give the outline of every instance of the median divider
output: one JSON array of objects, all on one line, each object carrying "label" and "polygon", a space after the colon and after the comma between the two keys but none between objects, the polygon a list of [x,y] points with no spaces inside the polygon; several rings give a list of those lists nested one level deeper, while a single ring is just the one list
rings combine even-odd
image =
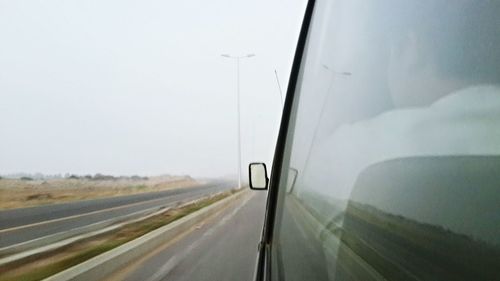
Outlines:
[{"label": "median divider", "polygon": [[[132,213],[102,221],[76,228],[52,234],[31,240],[4,247],[0,248],[0,257],[6,257],[10,255],[19,254],[19,256],[26,256],[20,253],[27,251],[40,252],[35,249],[47,246],[71,237],[99,230],[114,224],[128,221],[143,217],[145,215],[167,207],[178,206],[179,202],[184,204],[192,202],[191,198],[197,198],[201,199],[205,198],[197,195],[191,197],[185,198],[179,201],[162,204]],[[108,211],[109,209],[105,209],[101,210],[97,210],[77,216],[85,216],[104,211]],[[143,202],[134,203],[131,205],[135,205],[148,202],[162,200],[157,198],[157,199],[148,200]],[[63,220],[70,219],[75,216],[67,216],[57,220]],[[2,258],[0,261],[0,266],[6,263],[6,259]],[[111,207],[110,209],[115,209],[123,208],[125,206]],[[43,222],[41,223],[52,223],[56,220]],[[222,192],[212,193],[211,195],[222,193]],[[12,230],[6,229],[8,230],[2,230],[3,232]]]},{"label": "median divider", "polygon": [[[57,233],[10,246],[2,248],[0,248],[0,256],[6,256],[11,254],[18,253],[52,244],[53,243],[82,234],[100,230],[116,223],[133,219],[138,218],[145,215],[145,214],[154,212],[166,207],[163,206],[150,208],[115,218],[95,223],[81,227],[62,232]],[[2,262],[0,259],[0,265]]]},{"label": "median divider", "polygon": [[207,218],[231,205],[240,202],[245,196],[249,196],[251,193],[245,190],[234,194],[188,215],[173,222],[150,232],[138,238],[84,262],[44,279],[46,281],[55,281],[80,280],[84,281],[89,280],[100,280],[134,260],[143,256],[165,243],[190,229]]},{"label": "median divider", "polygon": [[[173,207],[179,208],[191,204],[198,202],[206,198],[206,197],[193,196],[179,201],[157,206],[122,216],[117,217],[85,226],[54,234],[6,247],[0,249],[0,266],[15,262],[51,251],[79,241],[85,239],[101,234],[112,231],[127,224],[143,220],[161,212],[163,212]],[[209,196],[215,196],[224,192],[217,192]]]}]

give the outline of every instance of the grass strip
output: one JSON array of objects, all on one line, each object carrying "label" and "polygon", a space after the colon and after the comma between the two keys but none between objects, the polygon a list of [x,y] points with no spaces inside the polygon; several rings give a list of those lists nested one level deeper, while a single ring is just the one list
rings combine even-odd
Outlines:
[{"label": "grass strip", "polygon": [[128,224],[112,232],[93,237],[85,240],[76,242],[59,249],[46,253],[37,257],[0,267],[0,281],[11,281],[16,280],[30,281],[41,280],[85,261],[137,238],[145,234],[170,223],[198,210],[210,205],[239,191],[232,190],[177,208],[168,210],[160,214],[151,217],[142,221]]}]

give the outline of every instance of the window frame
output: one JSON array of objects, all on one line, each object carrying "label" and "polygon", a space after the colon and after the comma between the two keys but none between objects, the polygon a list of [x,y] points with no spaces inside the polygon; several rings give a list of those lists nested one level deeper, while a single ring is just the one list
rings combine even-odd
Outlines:
[{"label": "window frame", "polygon": [[[304,58],[306,48],[316,0],[308,0],[295,52],[291,71],[284,104],[278,137],[276,143],[269,184],[269,191],[267,200],[265,216],[261,239],[259,244],[256,268],[254,276],[254,280],[258,281],[263,280],[271,280],[271,251],[273,235],[276,221],[278,200],[280,192],[280,186],[287,142],[292,140],[288,139],[290,120],[296,116],[293,111],[298,81],[300,81]],[[281,190],[281,192],[286,192],[286,190]]]}]

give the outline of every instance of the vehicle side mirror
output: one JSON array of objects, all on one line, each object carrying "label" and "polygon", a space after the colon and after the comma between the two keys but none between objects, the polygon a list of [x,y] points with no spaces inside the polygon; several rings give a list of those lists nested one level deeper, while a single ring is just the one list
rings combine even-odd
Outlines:
[{"label": "vehicle side mirror", "polygon": [[267,174],[267,169],[265,163],[251,163],[249,166],[249,178],[250,188],[254,190],[267,190],[269,180]]}]

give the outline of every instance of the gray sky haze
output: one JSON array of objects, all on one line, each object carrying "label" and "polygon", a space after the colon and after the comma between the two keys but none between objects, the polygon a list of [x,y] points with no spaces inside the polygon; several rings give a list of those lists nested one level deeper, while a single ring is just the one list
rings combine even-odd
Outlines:
[{"label": "gray sky haze", "polygon": [[243,172],[249,161],[271,161],[281,113],[281,102],[274,74],[276,68],[285,92],[306,0],[280,1],[221,1],[14,1],[0,0],[0,174],[20,172],[67,173],[85,174],[89,173],[132,174],[188,174],[206,177],[236,174],[236,67],[234,61],[221,57],[222,52],[235,55],[255,53],[255,57],[243,60],[241,64],[241,81]]}]

